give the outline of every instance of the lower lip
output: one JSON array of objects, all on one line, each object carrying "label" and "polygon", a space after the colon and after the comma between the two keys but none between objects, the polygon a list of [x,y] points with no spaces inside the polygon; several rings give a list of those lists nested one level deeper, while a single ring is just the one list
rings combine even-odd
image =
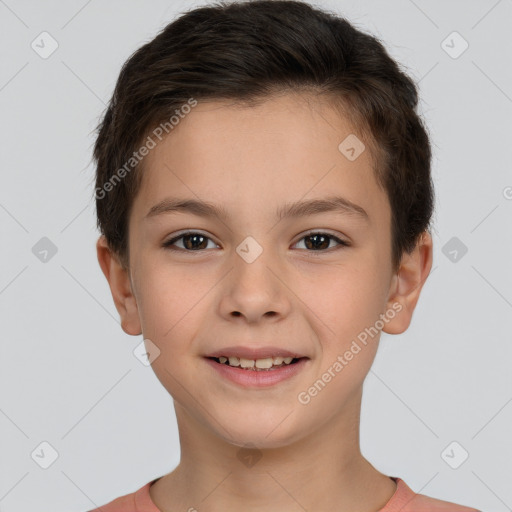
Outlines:
[{"label": "lower lip", "polygon": [[299,373],[304,367],[308,360],[307,358],[301,358],[296,363],[288,365],[284,365],[276,369],[256,371],[258,370],[243,369],[239,367],[233,367],[226,364],[219,363],[212,359],[206,358],[207,363],[215,369],[222,376],[235,383],[245,387],[268,387],[279,383]]}]

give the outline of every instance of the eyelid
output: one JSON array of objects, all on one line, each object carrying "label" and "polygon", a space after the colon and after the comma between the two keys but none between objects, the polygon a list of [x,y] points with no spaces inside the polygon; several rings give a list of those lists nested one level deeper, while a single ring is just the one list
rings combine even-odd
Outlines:
[{"label": "eyelid", "polygon": [[[319,254],[329,253],[335,250],[339,247],[351,247],[351,242],[333,233],[329,229],[321,228],[316,228],[307,231],[299,235],[299,238],[291,245],[293,246],[300,242],[304,238],[311,235],[326,235],[336,242],[338,245],[332,248],[315,251],[309,250],[304,251],[308,253]],[[190,253],[197,253],[204,252],[206,249],[194,251],[173,247],[173,244],[185,236],[190,235],[200,235],[211,241],[218,246],[221,245],[215,241],[213,237],[203,232],[189,229],[177,232],[163,242],[162,247],[166,249]]]},{"label": "eyelid", "polygon": [[303,238],[310,235],[317,234],[328,235],[335,239],[339,240],[339,241],[347,244],[347,245],[351,242],[341,237],[345,236],[337,232],[332,232],[332,230],[325,228],[314,228],[303,233],[299,235],[297,241],[299,241]]},{"label": "eyelid", "polygon": [[306,237],[313,235],[327,235],[330,239],[335,241],[338,245],[334,247],[327,249],[314,251],[312,250],[303,250],[310,255],[320,255],[330,253],[340,248],[346,247],[347,248],[353,244],[348,240],[344,239],[343,237],[333,233],[329,229],[316,228],[303,233],[302,233],[297,240],[297,241],[292,244],[294,246]]},{"label": "eyelid", "polygon": [[193,253],[191,252],[203,252],[201,251],[196,251],[186,250],[179,248],[175,248],[171,245],[182,238],[187,235],[200,235],[213,242],[218,246],[220,245],[212,236],[204,232],[188,229],[190,230],[185,230],[175,233],[164,241],[162,244],[163,247],[169,249],[174,249],[180,251]]}]

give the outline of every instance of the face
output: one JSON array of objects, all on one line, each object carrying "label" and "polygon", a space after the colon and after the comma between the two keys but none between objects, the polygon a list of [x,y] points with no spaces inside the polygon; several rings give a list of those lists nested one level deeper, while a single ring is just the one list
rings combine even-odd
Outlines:
[{"label": "face", "polygon": [[[130,284],[132,306],[118,307],[127,333],[140,334],[159,348],[160,354],[151,364],[158,378],[175,400],[179,421],[190,421],[237,446],[249,441],[261,447],[277,447],[296,441],[335,421],[352,421],[358,412],[358,402],[364,380],[375,357],[380,331],[401,332],[407,328],[425,273],[415,261],[404,289],[391,267],[391,213],[387,196],[374,179],[369,150],[357,146],[354,154],[339,144],[356,131],[326,102],[291,94],[267,100],[258,107],[239,107],[226,102],[199,103],[144,159],[144,180],[132,208],[129,224]],[[259,360],[286,351],[300,360],[278,370],[231,369],[207,357],[245,349],[244,356],[263,347]],[[178,207],[176,202],[201,201],[218,210]]]}]

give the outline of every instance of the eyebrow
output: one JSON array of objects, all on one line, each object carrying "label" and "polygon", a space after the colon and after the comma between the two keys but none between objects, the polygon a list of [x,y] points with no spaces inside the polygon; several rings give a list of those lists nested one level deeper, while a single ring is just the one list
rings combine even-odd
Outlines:
[{"label": "eyebrow", "polygon": [[[320,199],[315,199],[290,203],[286,203],[277,210],[276,215],[277,219],[292,218],[312,215],[329,212],[336,212],[355,216],[363,219],[369,222],[369,215],[362,207],[340,196],[331,196]],[[179,212],[188,213],[203,217],[215,217],[219,219],[227,220],[230,216],[224,207],[203,201],[192,199],[182,199],[169,197],[164,199],[150,208],[145,218],[150,218],[167,213],[175,213]]]}]

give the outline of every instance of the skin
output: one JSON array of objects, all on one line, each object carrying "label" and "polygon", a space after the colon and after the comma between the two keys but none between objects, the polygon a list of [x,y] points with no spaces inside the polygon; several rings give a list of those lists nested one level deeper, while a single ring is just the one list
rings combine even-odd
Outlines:
[{"label": "skin", "polygon": [[[368,149],[351,162],[338,149],[338,144],[355,131],[325,99],[291,92],[267,99],[258,107],[244,107],[221,101],[200,103],[144,158],[144,178],[129,218],[129,267],[124,269],[101,236],[97,244],[98,261],[109,283],[124,332],[150,339],[162,352],[151,364],[159,380],[174,400],[181,444],[181,461],[177,468],[151,485],[150,496],[161,511],[196,510],[212,512],[231,510],[258,511],[379,511],[393,495],[397,485],[362,457],[359,444],[359,425],[363,383],[376,355],[380,332],[306,405],[296,399],[327,371],[364,329],[371,326],[396,303],[402,308],[382,329],[389,334],[400,334],[408,328],[421,291],[432,265],[432,239],[426,231],[411,254],[404,254],[398,273],[391,270],[391,211],[386,193],[376,183]],[[204,360],[205,354],[230,345],[274,345],[306,355],[311,359],[299,374],[270,388],[245,389],[220,377]],[[339,212],[328,212],[277,221],[275,210],[287,202],[329,197],[337,193],[367,210],[369,220]],[[224,220],[180,212],[144,218],[151,207],[168,196],[205,200],[223,206],[231,216]],[[254,237],[264,252],[249,264],[235,250],[247,236]],[[352,245],[345,247],[330,238],[318,250],[304,237],[314,230],[340,237]],[[205,242],[178,239],[176,252],[161,245],[189,228],[209,237]],[[252,443],[258,461],[250,467],[236,457],[246,443]]]}]

